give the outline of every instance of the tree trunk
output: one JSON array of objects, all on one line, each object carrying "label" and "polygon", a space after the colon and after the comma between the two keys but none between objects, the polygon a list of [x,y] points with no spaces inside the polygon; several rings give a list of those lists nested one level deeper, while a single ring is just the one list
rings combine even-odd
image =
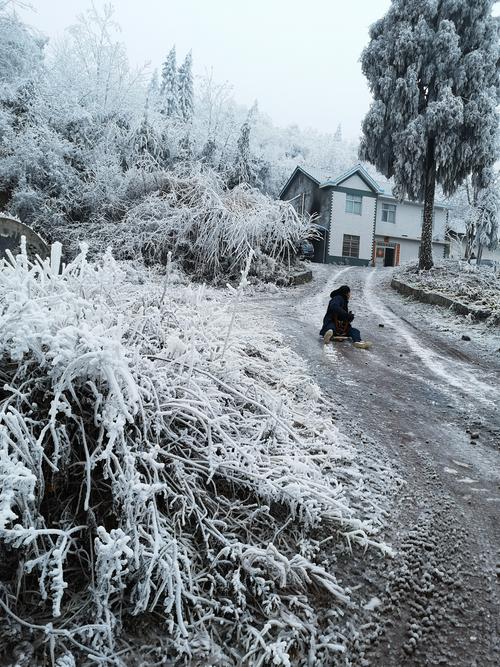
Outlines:
[{"label": "tree trunk", "polygon": [[471,259],[473,248],[473,243],[475,235],[475,226],[471,224],[467,227],[466,232],[466,237],[465,258],[469,264]]},{"label": "tree trunk", "polygon": [[477,246],[477,250],[476,265],[479,266],[482,258],[483,248],[483,244],[479,242],[478,242]]},{"label": "tree trunk", "polygon": [[434,151],[434,138],[428,140],[425,170],[425,189],[424,212],[423,217],[420,248],[419,249],[419,270],[428,270],[433,267],[432,248],[433,221],[436,173],[436,167]]}]

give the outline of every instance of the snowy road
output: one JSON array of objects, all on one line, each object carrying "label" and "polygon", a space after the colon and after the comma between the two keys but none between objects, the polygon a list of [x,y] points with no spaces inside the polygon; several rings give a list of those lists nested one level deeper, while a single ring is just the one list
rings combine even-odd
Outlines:
[{"label": "snowy road", "polygon": [[[341,409],[346,430],[354,426],[378,443],[389,460],[393,461],[407,483],[391,509],[389,541],[398,549],[398,556],[389,567],[368,566],[364,583],[381,603],[370,619],[372,638],[362,646],[369,662],[359,664],[389,667],[420,665],[486,666],[498,664],[498,570],[500,559],[500,353],[460,340],[467,326],[435,307],[410,302],[390,289],[390,271],[351,267],[315,266],[315,281],[288,294],[255,299],[254,309],[274,319],[292,348],[303,357],[319,386]],[[355,350],[348,342],[323,345],[317,335],[330,291],[341,284],[350,284],[352,292],[351,308],[356,314],[355,324],[374,345],[371,351]],[[436,317],[450,322],[446,333],[432,325]]]}]

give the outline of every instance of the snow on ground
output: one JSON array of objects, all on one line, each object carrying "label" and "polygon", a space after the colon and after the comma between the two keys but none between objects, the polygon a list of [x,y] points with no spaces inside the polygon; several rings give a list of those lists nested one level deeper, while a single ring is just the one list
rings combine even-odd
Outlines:
[{"label": "snow on ground", "polygon": [[390,552],[380,533],[385,521],[385,496],[395,477],[386,465],[370,458],[336,428],[334,412],[296,356],[272,327],[249,319],[239,290],[217,291],[181,280],[172,267],[162,276],[139,265],[116,263],[108,253],[98,263],[87,262],[85,248],[70,265],[59,272],[60,248],[54,247],[51,262],[32,265],[24,254],[3,264],[0,274],[0,343],[3,387],[0,414],[0,561],[1,575],[0,603],[4,619],[1,657],[9,661],[22,650],[33,666],[47,648],[55,657],[82,665],[103,661],[118,665],[131,664],[140,653],[144,665],[166,658],[178,664],[283,665],[330,664],[332,655],[345,650],[344,626],[358,595],[337,580],[337,559],[371,548],[382,554]]},{"label": "snow on ground", "polygon": [[417,265],[413,264],[406,265],[396,270],[394,275],[408,284],[430,291],[438,292],[476,309],[491,310],[490,324],[500,324],[500,274],[492,267],[471,265],[463,261],[447,260],[436,264],[430,271],[419,271]]},{"label": "snow on ground", "polygon": [[[453,311],[446,308],[422,303],[411,298],[394,293],[389,299],[403,301],[410,320],[420,322],[421,328],[431,330],[443,341],[453,340],[467,354],[470,350],[486,361],[493,359],[500,361],[500,331],[497,318],[500,313],[500,281],[488,266],[477,269],[465,263],[446,262],[443,269],[430,270],[428,277],[424,272],[415,274],[409,267],[395,272],[395,277],[417,287],[442,292],[448,296],[477,307],[485,307],[480,298],[487,302],[487,307],[495,314],[486,320],[477,320],[470,316],[459,315]],[[462,336],[470,337],[470,341],[462,341]],[[438,278],[433,278],[434,272]]]}]

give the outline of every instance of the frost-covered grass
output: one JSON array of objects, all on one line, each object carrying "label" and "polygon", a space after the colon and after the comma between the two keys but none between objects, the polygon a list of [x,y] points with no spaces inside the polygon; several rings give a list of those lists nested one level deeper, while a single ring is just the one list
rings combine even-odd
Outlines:
[{"label": "frost-covered grass", "polygon": [[496,324],[500,323],[500,274],[491,267],[471,265],[464,261],[448,260],[436,264],[430,271],[419,271],[417,265],[409,264],[402,267],[395,272],[396,277],[413,286],[441,293],[474,308],[491,311],[490,323]]},{"label": "frost-covered grass", "polygon": [[85,247],[70,265],[59,271],[60,248],[55,245],[50,262],[32,265],[24,255],[4,261],[0,271],[0,343],[2,388],[0,414],[0,477],[1,645],[7,660],[15,646],[35,666],[44,654],[60,664],[327,665],[346,644],[337,627],[342,615],[348,614],[353,595],[337,580],[336,555],[373,549],[388,552],[378,533],[383,522],[384,467],[366,459],[336,429],[326,403],[296,358],[274,334],[260,331],[246,319],[240,290],[227,294],[177,281],[170,266],[164,277],[132,264],[118,265],[108,252],[96,264],[87,261]]},{"label": "frost-covered grass", "polygon": [[227,188],[221,176],[213,170],[195,168],[179,172],[144,173],[129,182],[129,201],[124,205],[125,215],[119,222],[100,220],[71,226],[64,222],[56,236],[75,251],[82,240],[89,244],[91,252],[99,252],[109,245],[117,258],[132,259],[144,258],[148,262],[165,263],[168,252],[172,252],[177,259],[192,276],[216,282],[237,278],[244,265],[250,247],[256,254],[250,272],[265,280],[273,280],[285,270],[289,272],[290,266],[295,260],[298,243],[313,233],[308,220],[300,216],[288,202],[272,199],[255,188],[243,184],[231,189]]}]

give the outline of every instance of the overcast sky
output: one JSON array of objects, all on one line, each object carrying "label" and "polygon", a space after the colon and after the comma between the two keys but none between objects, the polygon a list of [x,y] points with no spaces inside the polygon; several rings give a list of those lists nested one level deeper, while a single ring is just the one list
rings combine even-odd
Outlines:
[{"label": "overcast sky", "polygon": [[[284,126],[292,124],[334,132],[338,123],[342,124],[344,138],[356,139],[360,133],[360,123],[369,105],[370,97],[359,63],[360,53],[367,42],[369,26],[387,10],[391,0],[206,0],[114,0],[115,18],[120,25],[132,65],[140,65],[149,62],[153,68],[159,66],[174,43],[180,60],[192,47],[195,74],[204,74],[212,69],[215,81],[232,83],[236,101],[249,106],[257,99],[261,110],[270,115],[276,124]],[[19,12],[25,20],[51,38],[59,36],[90,6],[92,0],[28,0],[34,9]],[[106,0],[94,0],[95,7],[102,7]]]}]

